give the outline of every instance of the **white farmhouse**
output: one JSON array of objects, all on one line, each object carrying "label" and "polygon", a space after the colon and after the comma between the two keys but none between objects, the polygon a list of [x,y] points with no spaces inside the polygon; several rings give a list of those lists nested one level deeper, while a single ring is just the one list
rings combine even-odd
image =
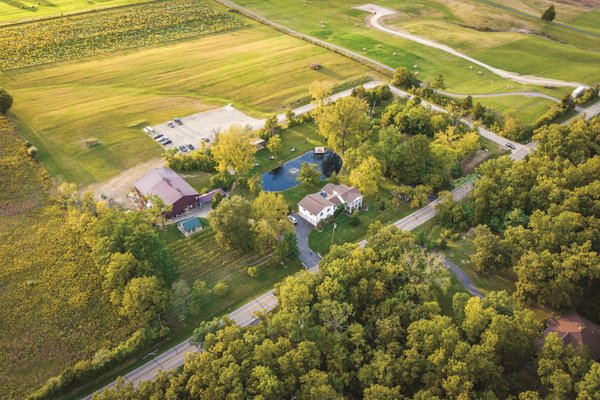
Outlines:
[{"label": "white farmhouse", "polygon": [[322,221],[334,215],[335,211],[338,207],[343,206],[346,212],[351,213],[355,210],[363,206],[363,196],[356,188],[341,184],[339,185],[329,183],[323,187],[320,193],[310,194],[306,196],[298,203],[299,209],[299,215],[304,219],[316,227]]}]

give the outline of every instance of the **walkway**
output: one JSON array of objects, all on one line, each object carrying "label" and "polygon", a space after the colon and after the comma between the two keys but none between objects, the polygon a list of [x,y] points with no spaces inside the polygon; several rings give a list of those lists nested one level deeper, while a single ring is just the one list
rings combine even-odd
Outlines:
[{"label": "walkway", "polygon": [[373,14],[369,22],[375,29],[430,47],[443,51],[466,60],[472,63],[480,66],[501,77],[525,84],[531,84],[543,86],[563,86],[569,87],[588,86],[578,82],[570,82],[547,78],[526,75],[522,75],[497,68],[491,66],[456,50],[450,47],[422,37],[405,32],[401,32],[387,27],[380,21],[397,13],[395,11],[373,4],[367,4],[356,8]]}]

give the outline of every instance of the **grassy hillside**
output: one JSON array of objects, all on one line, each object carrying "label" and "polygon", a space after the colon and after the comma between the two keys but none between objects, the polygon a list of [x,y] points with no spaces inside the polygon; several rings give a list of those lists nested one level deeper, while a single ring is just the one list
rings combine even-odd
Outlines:
[{"label": "grassy hillside", "polygon": [[0,277],[0,398],[24,399],[24,394],[78,359],[91,356],[99,348],[114,345],[127,337],[133,331],[127,322],[119,318],[116,311],[105,299],[96,266],[90,256],[90,249],[65,213],[50,205],[50,182],[46,171],[26,155],[24,143],[7,119],[0,116],[0,179],[3,187],[0,194]]},{"label": "grassy hillside", "polygon": [[[274,31],[266,27],[252,24],[250,28],[211,35],[161,46],[113,53],[82,61],[19,69],[0,74],[0,86],[5,86],[15,98],[13,112],[23,133],[40,149],[40,158],[51,174],[79,184],[105,180],[141,162],[160,156],[162,149],[142,132],[142,126],[162,122],[177,115],[181,116],[230,103],[242,110],[258,117],[274,111],[288,99],[306,93],[310,81],[322,79],[341,81],[367,72],[366,68],[341,56]],[[87,149],[82,142],[91,137],[99,139],[102,145]],[[307,67],[310,62],[318,62],[325,67],[316,72]]]}]

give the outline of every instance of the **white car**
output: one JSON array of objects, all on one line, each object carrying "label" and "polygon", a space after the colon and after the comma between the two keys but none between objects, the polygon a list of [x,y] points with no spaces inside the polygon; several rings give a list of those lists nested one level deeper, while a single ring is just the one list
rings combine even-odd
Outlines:
[{"label": "white car", "polygon": [[144,132],[148,134],[154,134],[155,132],[154,128],[150,127],[152,126],[148,126],[144,128]]},{"label": "white car", "polygon": [[289,221],[293,223],[294,225],[298,223],[297,218],[292,215],[290,215],[287,217]]}]

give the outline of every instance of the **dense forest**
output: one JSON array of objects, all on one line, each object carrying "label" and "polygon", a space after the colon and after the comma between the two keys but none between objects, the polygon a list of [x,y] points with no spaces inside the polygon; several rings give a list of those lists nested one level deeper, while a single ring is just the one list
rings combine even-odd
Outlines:
[{"label": "dense forest", "polygon": [[[155,381],[143,383],[136,389],[122,381],[119,388],[108,390],[96,396],[96,400],[165,398],[174,399],[338,399],[353,398],[378,399],[494,399],[517,398],[521,399],[564,398],[593,399],[599,388],[600,364],[592,362],[586,354],[565,346],[557,336],[551,336],[536,356],[535,341],[543,327],[531,311],[519,308],[505,292],[493,292],[484,299],[457,293],[453,299],[454,315],[443,315],[437,302],[438,297],[448,285],[449,275],[440,258],[415,246],[413,236],[394,227],[372,226],[365,249],[352,244],[335,247],[320,265],[320,274],[305,272],[288,278],[276,288],[280,306],[274,314],[261,316],[259,325],[243,328],[224,320],[201,324],[192,339],[204,345],[204,352],[188,355],[183,371],[160,375]],[[532,389],[522,377],[534,369],[545,388],[539,393]]]},{"label": "dense forest", "polygon": [[459,205],[448,197],[438,208],[442,222],[446,227],[459,232],[475,225],[477,252],[473,260],[482,274],[498,269],[514,267],[517,277],[515,296],[521,303],[547,305],[557,309],[575,307],[596,321],[600,319],[600,259],[598,255],[600,248],[600,138],[600,118],[589,122],[579,119],[567,126],[549,125],[536,130],[533,138],[537,143],[537,150],[524,160],[514,162],[504,157],[486,162],[477,171],[481,176],[468,200]]}]

